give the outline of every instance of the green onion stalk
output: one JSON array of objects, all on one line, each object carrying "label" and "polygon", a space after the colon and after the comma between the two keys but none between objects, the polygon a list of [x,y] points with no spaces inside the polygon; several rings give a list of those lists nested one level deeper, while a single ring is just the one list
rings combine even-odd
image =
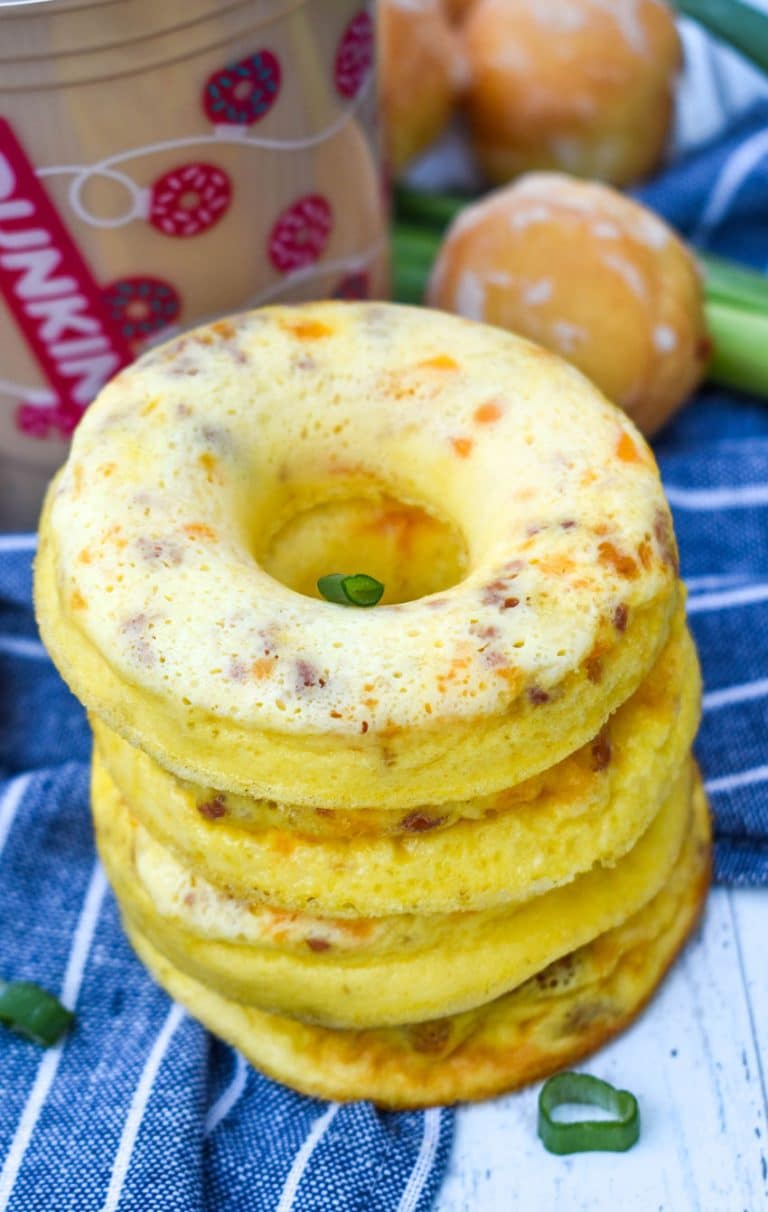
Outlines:
[{"label": "green onion stalk", "polygon": [[[714,349],[707,377],[714,383],[768,398],[768,276],[708,253],[694,250],[703,277],[706,318]],[[394,295],[399,302],[422,304],[430,273],[448,225],[472,198],[427,194],[400,187],[395,196],[396,220],[392,235]]]},{"label": "green onion stalk", "polygon": [[679,12],[693,19],[754,63],[759,69],[768,72],[768,17],[750,4],[737,0],[676,0],[676,7]]}]

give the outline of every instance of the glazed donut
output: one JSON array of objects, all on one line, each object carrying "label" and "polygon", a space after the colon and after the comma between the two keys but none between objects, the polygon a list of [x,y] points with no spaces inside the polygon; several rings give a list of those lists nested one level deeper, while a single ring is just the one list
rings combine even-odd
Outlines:
[{"label": "glazed donut", "polygon": [[119,328],[122,334],[129,342],[142,341],[174,323],[179,317],[181,305],[177,292],[169,283],[153,276],[132,276],[115,280],[104,288],[103,294],[111,319]]},{"label": "glazed donut", "polygon": [[203,103],[205,111],[210,121],[218,125],[251,125],[265,117],[276,101],[280,90],[282,73],[279,60],[270,50],[262,49],[255,53],[211,74],[203,90]]},{"label": "glazed donut", "polygon": [[232,188],[229,176],[218,166],[202,163],[190,163],[171,170],[158,179],[151,188],[150,198],[149,221],[161,233],[174,237],[192,237],[205,232],[222,219],[231,204]]},{"label": "glazed donut", "polygon": [[[77,429],[68,463],[51,488],[42,525],[35,588],[42,634],[57,664],[82,701],[110,727],[182,778],[241,794],[307,805],[420,807],[499,792],[550,766],[595,737],[610,714],[640,685],[666,644],[678,602],[677,559],[670,518],[652,454],[630,422],[569,365],[511,334],[436,312],[376,304],[336,302],[261,310],[200,329],[150,351],[110,382]],[[364,612],[317,599],[316,577],[333,570],[380,572],[390,580],[382,605]]]},{"label": "glazed donut", "polygon": [[385,148],[392,168],[396,174],[438,137],[448,122],[466,82],[466,64],[459,39],[450,26],[438,0],[379,0],[379,55],[380,95]]},{"label": "glazed donut", "polygon": [[462,28],[471,75],[467,101],[473,147],[480,165],[491,181],[502,183],[521,172],[533,169],[559,169],[623,186],[652,172],[662,153],[672,116],[674,79],[681,63],[680,44],[672,14],[662,0],[624,0],[611,4],[597,0],[477,0]]},{"label": "glazed donut", "polygon": [[556,174],[529,174],[464,209],[451,227],[435,263],[427,296],[431,305],[510,329],[555,351],[582,371],[613,401],[625,409],[645,435],[653,434],[690,396],[703,377],[712,347],[707,334],[702,285],[693,256],[672,229],[651,211],[608,187]]}]

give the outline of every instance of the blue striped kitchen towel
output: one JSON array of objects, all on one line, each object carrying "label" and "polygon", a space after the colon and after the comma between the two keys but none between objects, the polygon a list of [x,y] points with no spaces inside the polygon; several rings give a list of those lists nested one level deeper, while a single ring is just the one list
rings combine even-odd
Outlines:
[{"label": "blue striped kitchen towel", "polygon": [[213,1039],[153,984],[131,952],[121,930],[116,906],[94,853],[88,801],[89,735],[84,713],[56,673],[38,639],[30,606],[33,536],[0,536],[0,977],[37,981],[77,1011],[76,1028],[63,1045],[45,1052],[0,1028],[0,1209],[15,1212],[323,1212],[424,1212],[431,1205],[447,1162],[453,1131],[452,1112],[384,1113],[365,1103],[340,1106],[300,1096],[255,1073],[233,1049]]},{"label": "blue striped kitchen towel", "polygon": [[[212,1039],[154,985],[130,952],[92,847],[87,790],[88,735],[82,710],[62,684],[37,640],[30,603],[31,536],[0,538],[0,975],[41,982],[77,1010],[77,1026],[63,1046],[44,1052],[5,1031],[0,1033],[0,1212],[251,1212],[423,1212],[431,1205],[448,1161],[453,1125],[452,1112],[380,1113],[367,1104],[336,1106],[298,1096],[256,1074],[232,1049]],[[706,673],[705,715],[698,750],[717,819],[717,878],[735,885],[768,883],[768,406],[708,389],[661,437],[657,450],[674,512],[690,595],[689,610]],[[756,109],[720,141],[683,161],[643,192],[645,197],[689,234],[728,254],[768,267],[768,110]]]}]

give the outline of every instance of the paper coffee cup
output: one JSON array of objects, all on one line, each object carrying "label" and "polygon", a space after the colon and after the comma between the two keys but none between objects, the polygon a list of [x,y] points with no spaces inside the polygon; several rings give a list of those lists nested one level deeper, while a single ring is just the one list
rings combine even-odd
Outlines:
[{"label": "paper coffee cup", "polygon": [[329,296],[385,297],[388,289],[385,196],[376,152],[372,14],[360,0],[112,0],[28,0],[9,4],[0,2],[0,530],[34,526],[47,480],[64,459],[73,427],[104,382],[147,347],[183,328],[249,305]]}]

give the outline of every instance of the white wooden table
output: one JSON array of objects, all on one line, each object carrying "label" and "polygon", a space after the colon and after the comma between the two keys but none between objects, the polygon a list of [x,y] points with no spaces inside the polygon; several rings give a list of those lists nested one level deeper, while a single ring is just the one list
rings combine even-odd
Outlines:
[{"label": "white wooden table", "polygon": [[767,1212],[768,1201],[768,892],[713,890],[702,927],[643,1016],[627,1033],[577,1067],[634,1092],[641,1106],[641,1141],[627,1154],[580,1154],[562,1158],[547,1154],[536,1135],[537,1088],[460,1111],[449,1172],[436,1205],[437,1212],[555,1212],[748,1212]]}]

